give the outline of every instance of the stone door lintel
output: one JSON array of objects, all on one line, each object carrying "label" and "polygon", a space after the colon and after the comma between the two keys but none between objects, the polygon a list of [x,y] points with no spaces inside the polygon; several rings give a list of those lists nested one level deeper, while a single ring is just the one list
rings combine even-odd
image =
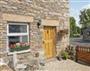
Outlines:
[{"label": "stone door lintel", "polygon": [[59,26],[59,20],[50,20],[42,19],[42,25],[45,26]]}]

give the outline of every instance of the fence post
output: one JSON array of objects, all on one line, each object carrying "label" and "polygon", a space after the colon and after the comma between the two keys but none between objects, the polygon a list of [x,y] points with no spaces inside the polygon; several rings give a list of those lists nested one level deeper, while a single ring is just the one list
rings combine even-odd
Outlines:
[{"label": "fence post", "polygon": [[77,63],[78,59],[78,46],[76,46],[75,51],[76,51],[76,55],[75,56],[76,60],[75,60]]}]

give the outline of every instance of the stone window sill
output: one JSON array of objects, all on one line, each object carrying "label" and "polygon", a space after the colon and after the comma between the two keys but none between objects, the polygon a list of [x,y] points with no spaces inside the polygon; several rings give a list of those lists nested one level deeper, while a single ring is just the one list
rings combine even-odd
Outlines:
[{"label": "stone window sill", "polygon": [[18,51],[12,52],[8,52],[8,55],[13,55],[15,53],[19,54],[24,53],[30,52],[32,50],[30,49],[26,50]]}]

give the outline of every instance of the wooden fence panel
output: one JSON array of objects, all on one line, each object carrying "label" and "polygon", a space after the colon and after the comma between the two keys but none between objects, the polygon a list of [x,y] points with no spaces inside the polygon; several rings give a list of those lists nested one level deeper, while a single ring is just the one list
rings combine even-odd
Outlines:
[{"label": "wooden fence panel", "polygon": [[85,62],[89,64],[90,64],[90,48],[88,47],[83,47],[77,46],[76,51],[76,56],[77,60],[80,60]]}]

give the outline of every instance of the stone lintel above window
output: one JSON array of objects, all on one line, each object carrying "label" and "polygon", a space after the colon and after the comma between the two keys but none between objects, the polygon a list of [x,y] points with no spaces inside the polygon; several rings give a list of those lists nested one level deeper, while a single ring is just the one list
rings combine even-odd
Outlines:
[{"label": "stone lintel above window", "polygon": [[31,16],[26,16],[13,14],[9,14],[3,13],[3,20],[16,22],[33,22],[33,17]]}]

